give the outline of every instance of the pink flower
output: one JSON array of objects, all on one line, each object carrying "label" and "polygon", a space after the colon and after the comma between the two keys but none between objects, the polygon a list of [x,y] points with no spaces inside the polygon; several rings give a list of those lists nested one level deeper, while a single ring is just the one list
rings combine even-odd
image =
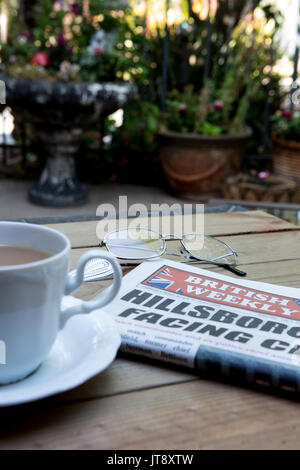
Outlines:
[{"label": "pink flower", "polygon": [[185,103],[181,103],[179,107],[179,114],[181,115],[185,115],[187,111],[187,105]]},{"label": "pink flower", "polygon": [[18,60],[16,55],[11,55],[9,59],[9,61],[11,64],[15,64],[17,61]]},{"label": "pink flower", "polygon": [[34,54],[31,60],[31,64],[34,65],[46,67],[50,65],[51,63],[51,62],[46,52],[38,52]]},{"label": "pink flower", "polygon": [[67,61],[63,61],[62,63],[61,61],[60,67],[60,71],[62,74],[66,74],[70,71],[72,66],[71,67],[71,63]]},{"label": "pink flower", "polygon": [[66,40],[62,31],[61,30],[58,34],[57,41],[58,46],[62,46],[61,47],[65,46],[66,42]]},{"label": "pink flower", "polygon": [[28,39],[25,35],[22,34],[18,36],[18,41],[20,44],[24,44],[26,43]]},{"label": "pink flower", "polygon": [[96,55],[98,55],[102,56],[104,53],[104,49],[99,47],[97,47],[93,49],[93,53]]},{"label": "pink flower", "polygon": [[21,32],[21,35],[25,37],[30,38],[31,36],[31,32],[29,30],[25,30]]},{"label": "pink flower", "polygon": [[285,119],[289,120],[293,118],[293,115],[291,111],[287,110],[283,110],[282,113],[282,117]]},{"label": "pink flower", "polygon": [[220,111],[224,108],[224,104],[223,101],[219,100],[215,100],[217,101],[214,101],[213,105],[214,109]]},{"label": "pink flower", "polygon": [[72,64],[68,61],[62,61],[60,64],[60,75],[63,79],[74,78],[75,78],[78,72],[79,68],[80,67],[76,64]]},{"label": "pink flower", "polygon": [[27,42],[27,40],[31,38],[31,34],[30,31],[26,30],[23,30],[20,34],[18,38],[18,39],[21,44],[25,44],[23,43]]},{"label": "pink flower", "polygon": [[81,9],[79,4],[77,3],[75,3],[71,5],[71,12],[76,15],[80,15],[81,13]]},{"label": "pink flower", "polygon": [[259,179],[263,180],[267,179],[270,175],[270,172],[268,171],[261,171],[258,175]]}]

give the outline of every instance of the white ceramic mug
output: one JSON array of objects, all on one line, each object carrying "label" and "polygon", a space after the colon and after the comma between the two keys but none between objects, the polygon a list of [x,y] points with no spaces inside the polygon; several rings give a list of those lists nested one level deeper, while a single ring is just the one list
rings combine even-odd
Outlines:
[{"label": "white ceramic mug", "polygon": [[[67,320],[74,315],[82,313],[88,313],[107,304],[116,296],[121,284],[122,273],[118,261],[110,254],[100,250],[90,250],[81,257],[78,263],[76,277],[68,275],[69,267],[70,243],[67,237],[55,230],[42,226],[32,224],[11,222],[0,222],[0,245],[28,247],[44,251],[50,254],[49,258],[26,264],[11,266],[0,266],[0,341],[5,350],[5,363],[0,363],[0,384],[10,383],[24,378],[35,370],[44,361],[55,341],[59,329],[63,328]],[[71,308],[61,313],[61,303],[64,295],[68,295],[75,291],[83,283],[84,267],[89,260],[96,257],[107,260],[111,263],[114,273],[113,283],[106,293],[98,295],[93,299]]]}]

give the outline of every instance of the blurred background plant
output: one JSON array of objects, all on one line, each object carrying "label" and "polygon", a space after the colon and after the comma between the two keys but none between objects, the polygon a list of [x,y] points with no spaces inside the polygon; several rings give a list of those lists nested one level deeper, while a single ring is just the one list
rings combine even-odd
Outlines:
[{"label": "blurred background plant", "polygon": [[[231,134],[239,133],[246,126],[252,127],[253,135],[248,145],[248,152],[245,167],[263,170],[269,166],[271,147],[270,117],[277,110],[283,97],[283,92],[280,87],[280,76],[274,67],[281,55],[279,45],[279,33],[282,22],[282,15],[272,2],[264,1],[213,0],[175,1],[144,1],[135,0],[135,4],[145,31],[144,55],[149,65],[147,76],[140,89],[141,97],[161,107],[162,113],[160,125],[175,132],[196,133],[208,135]],[[139,148],[142,156],[147,147],[144,145]],[[126,146],[126,140],[122,148],[124,153]],[[152,172],[149,167],[148,175]]]},{"label": "blurred background plant", "polygon": [[288,110],[278,110],[272,118],[272,128],[275,135],[279,138],[292,141],[300,142],[300,115],[299,110],[293,113]]},{"label": "blurred background plant", "polygon": [[6,71],[13,76],[19,76],[23,78],[43,78],[56,80],[77,81],[97,81],[122,79],[139,81],[145,72],[145,65],[143,61],[141,52],[142,42],[134,27],[131,17],[131,11],[128,4],[119,0],[112,2],[104,0],[91,0],[87,2],[79,2],[43,0],[42,2],[21,2],[21,6],[16,2],[10,2],[8,8],[8,29],[9,33],[6,39],[1,41],[1,59]]},{"label": "blurred background plant", "polygon": [[[247,166],[263,169],[267,166],[271,150],[270,118],[280,106],[282,95],[277,63],[280,56],[279,37],[282,15],[272,0],[132,0],[122,1],[90,0],[31,1],[5,2],[8,12],[8,38],[2,38],[1,53],[2,62],[11,74],[65,80],[131,80],[138,86],[139,99],[123,110],[123,118],[116,124],[113,116],[100,128],[92,130],[77,162],[81,169],[80,173],[86,181],[138,181],[145,184],[162,181],[157,161],[157,130],[161,124],[177,132],[194,132],[210,135],[238,132],[245,124],[253,129],[253,134],[248,150]],[[30,146],[31,135],[26,139],[30,155],[34,156],[34,147]]]}]

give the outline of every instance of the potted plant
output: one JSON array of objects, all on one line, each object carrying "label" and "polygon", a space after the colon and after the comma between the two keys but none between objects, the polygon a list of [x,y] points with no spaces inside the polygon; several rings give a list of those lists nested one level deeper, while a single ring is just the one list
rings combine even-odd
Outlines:
[{"label": "potted plant", "polygon": [[[31,124],[37,138],[41,142],[46,163],[39,182],[29,190],[29,197],[32,202],[44,205],[59,206],[73,205],[85,202],[88,196],[87,191],[78,181],[75,170],[74,157],[87,130],[136,96],[135,86],[130,83],[130,69],[138,52],[129,54],[124,41],[120,40],[130,36],[132,30],[125,18],[126,5],[117,2],[109,3],[104,0],[90,0],[85,7],[80,3],[69,1],[54,2],[45,0],[32,6],[32,10],[25,17],[12,7],[9,16],[8,40],[1,44],[2,71],[0,75],[0,79],[5,81],[7,102],[18,119]],[[30,29],[26,22],[26,18],[30,18]],[[132,50],[132,40],[129,45]]]},{"label": "potted plant", "polygon": [[276,174],[296,180],[300,183],[300,112],[296,109],[292,112],[286,108],[278,111],[273,118],[273,169]]},{"label": "potted plant", "polygon": [[212,196],[221,190],[223,182],[229,174],[238,173],[242,167],[246,144],[252,132],[244,123],[245,114],[248,104],[249,94],[247,89],[241,98],[238,106],[234,108],[232,103],[235,92],[231,89],[229,97],[223,90],[214,91],[212,82],[207,82],[198,95],[188,88],[181,96],[177,91],[172,93],[167,105],[162,127],[159,134],[159,151],[162,168],[170,185],[179,195],[189,198]]},{"label": "potted plant", "polygon": [[[257,147],[261,146],[262,137],[267,127],[267,104],[270,109],[273,97],[270,92],[271,86],[277,81],[271,65],[277,57],[276,44],[273,39],[277,24],[276,14],[268,8],[256,8],[252,14],[245,4],[245,10],[237,24],[231,27],[227,33],[227,41],[214,39],[217,34],[214,30],[217,21],[211,17],[207,19],[208,30],[204,35],[207,41],[199,40],[194,44],[194,50],[198,50],[198,56],[192,51],[190,58],[192,63],[204,67],[203,73],[198,75],[193,87],[178,87],[168,95],[165,105],[159,139],[161,165],[170,185],[181,196],[207,198],[210,194],[220,193],[227,175],[239,173],[244,161],[246,145],[252,133],[248,119],[248,113],[253,117],[253,107],[260,108],[259,119],[255,119],[255,140],[257,141],[257,127],[260,133],[260,142]],[[255,105],[258,96],[260,100],[259,107]],[[203,51],[199,50],[201,46],[205,46]]]}]

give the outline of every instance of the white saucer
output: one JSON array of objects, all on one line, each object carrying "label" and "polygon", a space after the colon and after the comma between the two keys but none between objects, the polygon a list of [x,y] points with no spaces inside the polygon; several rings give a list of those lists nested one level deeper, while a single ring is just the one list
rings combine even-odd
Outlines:
[{"label": "white saucer", "polygon": [[[47,358],[37,371],[22,381],[6,385],[0,385],[0,407],[20,404],[36,400],[74,388],[106,369],[114,360],[121,342],[120,335],[112,318],[100,309],[89,314],[76,316],[70,319],[63,330],[59,332],[55,343]],[[70,296],[64,299],[63,304],[64,309],[81,301]]]}]

